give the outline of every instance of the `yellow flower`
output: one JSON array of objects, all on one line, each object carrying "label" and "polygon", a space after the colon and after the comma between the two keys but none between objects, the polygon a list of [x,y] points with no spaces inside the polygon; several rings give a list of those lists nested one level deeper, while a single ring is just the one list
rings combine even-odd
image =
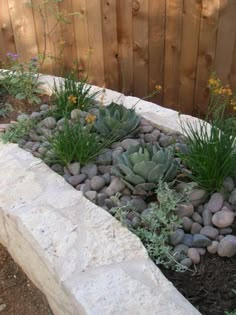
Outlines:
[{"label": "yellow flower", "polygon": [[90,113],[86,116],[85,121],[89,124],[95,123],[93,122],[96,120],[96,116]]},{"label": "yellow flower", "polygon": [[68,96],[68,101],[73,104],[76,104],[77,102],[77,97],[73,95],[69,95],[71,96]]},{"label": "yellow flower", "polygon": [[162,86],[161,85],[157,85],[156,84],[155,89],[157,92],[161,92],[162,90]]}]

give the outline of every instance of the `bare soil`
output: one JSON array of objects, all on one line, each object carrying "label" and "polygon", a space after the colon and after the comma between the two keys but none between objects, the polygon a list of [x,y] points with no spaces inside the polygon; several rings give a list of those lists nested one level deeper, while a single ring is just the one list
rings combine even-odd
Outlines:
[{"label": "bare soil", "polygon": [[0,314],[3,315],[53,315],[45,297],[34,285],[27,277],[21,269],[13,260],[4,247],[0,243]]}]

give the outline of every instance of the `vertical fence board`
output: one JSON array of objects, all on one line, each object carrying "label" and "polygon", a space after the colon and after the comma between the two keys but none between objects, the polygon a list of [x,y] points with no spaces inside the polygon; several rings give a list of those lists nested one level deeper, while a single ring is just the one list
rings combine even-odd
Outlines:
[{"label": "vertical fence board", "polygon": [[217,74],[220,78],[225,83],[229,81],[230,72],[232,63],[234,44],[236,32],[236,28],[235,24],[236,18],[236,0],[221,0],[220,13],[218,31],[216,52],[215,63],[215,69]]},{"label": "vertical fence board", "polygon": [[166,21],[165,44],[165,52],[164,75],[164,104],[168,107],[170,107],[174,109],[178,109],[179,93],[179,70],[181,47],[182,23],[183,0],[166,0]]},{"label": "vertical fence board", "polygon": [[117,21],[118,43],[118,51],[119,73],[119,83],[120,89],[124,93],[129,95],[133,93],[133,41],[132,36],[133,38],[132,9],[132,0],[117,0]]},{"label": "vertical fence board", "polygon": [[62,36],[64,40],[63,47],[63,57],[65,66],[64,69],[67,73],[70,69],[74,68],[77,58],[75,42],[74,22],[74,18],[78,18],[78,16],[73,16],[72,0],[65,0],[61,2],[59,2],[59,8],[61,12],[64,12],[64,21],[61,25],[62,32]]},{"label": "vertical fence board", "polygon": [[[33,10],[34,15],[35,27],[37,39],[38,53],[42,56],[52,55],[53,53],[51,50],[49,39],[47,35],[48,30],[47,29],[47,18],[46,5],[43,4],[41,0],[32,0]],[[49,58],[45,57],[41,70],[41,72],[48,73],[52,73],[53,71],[53,60]]]},{"label": "vertical fence board", "polygon": [[6,54],[9,52],[16,53],[16,48],[15,46],[13,33],[10,16],[9,12],[8,1],[6,0],[4,1],[0,1],[0,61],[5,61],[6,59]]},{"label": "vertical fence board", "polygon": [[232,61],[232,65],[230,75],[230,84],[234,92],[236,92],[236,38],[235,38],[233,54]]},{"label": "vertical fence board", "polygon": [[14,36],[17,53],[20,55],[20,60],[25,61],[29,60],[32,57],[38,55],[37,42],[35,28],[33,13],[32,8],[26,5],[26,1],[22,1],[8,0],[9,4],[9,8],[11,19]]},{"label": "vertical fence board", "polygon": [[215,58],[215,54],[217,33],[217,29],[219,14],[220,0],[203,0],[202,4],[202,8],[201,21],[199,42],[198,57],[197,68],[196,72],[195,95],[195,100],[194,102],[195,106],[194,113],[199,114],[206,112],[207,108],[208,92],[207,85],[210,74],[213,69],[213,63]]},{"label": "vertical fence board", "polygon": [[133,3],[133,47],[134,53],[133,51],[134,65],[133,71],[134,79],[134,94],[139,97],[145,97],[148,93],[148,52],[148,0],[134,0]]},{"label": "vertical fence board", "polygon": [[182,36],[181,52],[180,63],[180,80],[179,103],[179,110],[188,114],[192,114],[193,104],[194,100],[194,96],[196,73],[197,57],[200,25],[201,7],[201,3],[197,0],[184,0],[183,13]]},{"label": "vertical fence board", "polygon": [[61,29],[61,25],[58,20],[58,16],[59,8],[57,3],[50,1],[49,0],[49,5],[46,6],[46,26],[47,36],[50,47],[50,51],[48,56],[47,57],[47,62],[48,62],[52,61],[54,74],[57,75],[62,75],[63,73],[64,66],[63,51],[63,47],[64,47]]},{"label": "vertical fence board", "polygon": [[[149,78],[148,93],[152,93],[154,91],[156,84],[163,86],[164,82],[164,51],[165,26],[165,0],[158,1],[154,0],[149,0]],[[155,96],[152,100],[157,102],[158,104],[162,104],[163,94],[162,93]]]},{"label": "vertical fence board", "polygon": [[73,10],[74,12],[78,12],[80,15],[74,18],[75,41],[76,51],[77,55],[78,67],[79,74],[86,75],[87,73],[89,53],[88,31],[87,16],[87,11],[86,0],[72,0],[72,4]]},{"label": "vertical fence board", "polygon": [[104,73],[104,68],[103,45],[102,23],[101,8],[101,0],[86,0],[87,8],[88,31],[89,39],[89,46],[90,52],[89,69],[88,73],[90,78],[93,83],[103,86],[105,82]]},{"label": "vertical fence board", "polygon": [[106,86],[110,86],[108,87],[117,91],[119,86],[118,65],[118,54],[117,31],[117,25],[116,4],[117,0],[102,0],[102,10],[103,42],[104,62],[105,80]]}]

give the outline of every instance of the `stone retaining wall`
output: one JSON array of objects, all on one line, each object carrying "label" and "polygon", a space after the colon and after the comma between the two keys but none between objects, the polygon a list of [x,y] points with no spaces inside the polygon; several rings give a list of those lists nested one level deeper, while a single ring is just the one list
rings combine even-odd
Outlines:
[{"label": "stone retaining wall", "polygon": [[[0,144],[0,241],[39,289],[45,294],[55,315],[195,315],[200,314],[171,284],[149,258],[145,249],[138,238],[130,232],[108,213],[89,201],[67,183],[62,177],[55,173],[40,160],[13,144]],[[172,110],[168,110],[148,102],[141,101],[135,106],[138,112],[158,125],[169,130],[179,130],[178,114]],[[119,101],[129,108],[136,102],[136,98],[121,96]],[[112,99],[118,99],[119,93],[108,90],[106,96],[107,103]],[[52,83],[52,77],[44,77],[45,82]]]}]

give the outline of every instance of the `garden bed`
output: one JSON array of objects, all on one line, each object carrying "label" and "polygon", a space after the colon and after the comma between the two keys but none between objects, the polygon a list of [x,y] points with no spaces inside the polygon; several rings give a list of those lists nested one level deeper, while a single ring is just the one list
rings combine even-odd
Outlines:
[{"label": "garden bed", "polygon": [[[235,286],[235,276],[228,280],[220,294],[216,295],[202,279],[207,278],[214,268],[222,270],[221,266],[226,259],[211,257],[209,253],[226,257],[234,256],[236,249],[232,242],[236,239],[233,225],[235,221],[236,199],[235,179],[231,177],[226,178],[223,185],[224,191],[213,193],[199,187],[194,187],[187,194],[187,200],[179,199],[178,193],[174,198],[168,187],[160,185],[159,181],[155,179],[160,187],[156,194],[149,192],[154,188],[130,178],[127,172],[124,182],[119,172],[127,169],[123,167],[116,173],[114,167],[120,166],[119,156],[126,154],[139,154],[138,151],[129,152],[129,148],[137,146],[148,148],[149,154],[154,156],[153,148],[159,152],[168,152],[166,159],[171,162],[171,172],[163,173],[171,181],[178,175],[174,191],[183,192],[183,188],[188,188],[189,182],[183,174],[186,166],[179,164],[181,170],[177,175],[177,166],[178,160],[171,156],[172,152],[186,149],[185,138],[180,134],[185,123],[193,120],[200,126],[198,119],[183,115],[180,120],[178,113],[147,102],[142,101],[107,90],[106,94],[102,95],[102,106],[109,104],[113,101],[121,103],[128,108],[135,106],[136,111],[142,115],[138,131],[131,136],[124,137],[119,141],[113,141],[109,147],[91,162],[82,164],[77,160],[73,160],[64,167],[57,163],[53,163],[54,156],[45,139],[45,134],[50,138],[54,133],[56,129],[59,134],[64,122],[61,117],[55,118],[52,114],[54,109],[46,103],[42,105],[39,112],[32,113],[31,117],[36,118],[38,126],[30,127],[27,133],[17,140],[20,146],[34,155],[45,160],[53,170],[63,176],[65,180],[88,199],[119,219],[131,230],[141,237],[154,261],[170,267],[174,261],[178,270],[191,269],[179,274],[162,269],[164,273],[170,278],[179,290],[182,283],[185,287],[180,290],[203,314],[223,314],[225,310],[235,308],[234,297],[232,290]],[[170,244],[174,249],[164,248],[165,252],[160,257],[160,252],[163,248],[162,243],[155,254],[155,247],[150,251],[150,242],[147,243],[147,237],[144,230],[153,226],[148,219],[156,220],[156,217],[149,217],[153,212],[153,201],[157,210],[162,211],[168,209],[168,204],[162,204],[161,198],[162,194],[170,196],[169,202],[176,202],[177,212],[177,218],[172,215],[170,222],[164,224],[177,224],[178,228],[172,235],[170,239]],[[95,102],[91,109],[83,110],[72,109],[69,116],[72,124],[76,124],[79,113],[80,124],[91,123],[91,119],[99,119],[99,111],[101,100],[100,95],[100,102]],[[222,274],[217,273],[211,276],[215,287],[222,284]],[[235,257],[224,262],[229,270],[235,270]],[[21,115],[18,120],[27,123],[31,120],[30,115]],[[144,173],[141,169],[137,174],[144,176],[148,166],[145,164]],[[192,285],[186,286],[186,280],[191,275]],[[46,78],[47,82],[52,86],[52,78]],[[173,259],[167,259],[169,252]],[[214,266],[206,270],[206,265]],[[224,300],[222,304],[219,297]],[[139,151],[142,155],[145,151]]]}]

